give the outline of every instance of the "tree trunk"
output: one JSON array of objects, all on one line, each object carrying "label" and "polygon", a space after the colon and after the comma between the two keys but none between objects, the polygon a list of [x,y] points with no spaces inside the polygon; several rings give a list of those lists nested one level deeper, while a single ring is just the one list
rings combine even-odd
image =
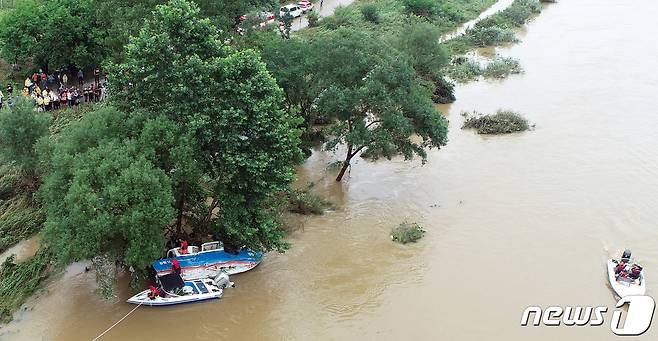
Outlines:
[{"label": "tree trunk", "polygon": [[343,165],[336,179],[337,183],[338,182],[342,181],[342,179],[346,171],[350,165],[349,161],[347,160],[343,162]]},{"label": "tree trunk", "polygon": [[348,148],[346,157],[344,161],[341,169],[336,179],[337,182],[341,182],[344,175],[350,164],[351,159],[354,155],[352,152],[353,148],[353,144],[348,144]]},{"label": "tree trunk", "polygon": [[177,211],[176,229],[177,235],[181,236],[182,230],[182,222],[184,210],[185,202],[186,185],[183,183],[181,186],[178,200],[177,205]]}]

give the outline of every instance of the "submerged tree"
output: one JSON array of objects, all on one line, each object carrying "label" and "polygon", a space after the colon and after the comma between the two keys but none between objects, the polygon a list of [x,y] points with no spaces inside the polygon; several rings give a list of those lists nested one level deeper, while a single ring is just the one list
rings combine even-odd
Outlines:
[{"label": "submerged tree", "polygon": [[[257,249],[281,249],[285,246],[279,224],[268,209],[275,194],[285,190],[294,177],[294,163],[300,159],[299,140],[299,119],[283,109],[283,93],[266,69],[258,54],[252,50],[236,51],[224,45],[216,34],[217,30],[208,19],[201,19],[197,5],[184,0],[172,0],[166,5],[158,6],[137,37],[132,38],[126,49],[125,62],[111,66],[109,80],[114,91],[113,101],[126,110],[140,109],[153,115],[161,114],[179,125],[183,134],[190,137],[193,145],[194,158],[211,184],[210,195],[215,199],[209,210],[219,209],[219,217],[213,223],[215,233],[227,243],[237,246],[245,245]],[[182,182],[175,192],[179,204],[186,205],[188,189]]]},{"label": "submerged tree", "polygon": [[[384,157],[389,159],[396,155],[402,155],[407,160],[418,154],[425,162],[427,148],[439,147],[446,144],[447,128],[447,121],[433,106],[428,89],[422,86],[413,68],[394,50],[383,45],[381,41],[371,36],[348,29],[341,29],[321,35],[312,41],[315,50],[323,50],[322,59],[318,64],[317,78],[323,81],[323,90],[319,98],[318,109],[321,114],[331,118],[332,123],[328,130],[329,139],[326,145],[327,149],[335,150],[339,145],[346,145],[346,155],[336,180],[341,181],[353,158],[363,151],[363,156],[373,159]],[[333,49],[325,49],[331,45]]]}]

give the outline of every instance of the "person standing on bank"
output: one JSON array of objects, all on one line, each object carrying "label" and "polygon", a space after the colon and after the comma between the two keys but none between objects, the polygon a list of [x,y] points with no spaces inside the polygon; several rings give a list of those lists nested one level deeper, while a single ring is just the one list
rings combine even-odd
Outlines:
[{"label": "person standing on bank", "polygon": [[82,89],[84,82],[84,74],[82,70],[83,69],[79,69],[77,76],[78,77],[79,85]]},{"label": "person standing on bank", "polygon": [[96,88],[98,88],[100,84],[100,68],[97,66],[94,71],[94,78],[95,80]]}]

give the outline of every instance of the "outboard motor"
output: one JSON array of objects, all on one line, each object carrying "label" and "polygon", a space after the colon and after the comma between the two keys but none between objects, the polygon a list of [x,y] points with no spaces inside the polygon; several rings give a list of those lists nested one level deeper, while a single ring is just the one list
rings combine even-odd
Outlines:
[{"label": "outboard motor", "polygon": [[622,261],[627,264],[629,263],[631,256],[631,251],[629,249],[625,249],[627,250],[624,250],[621,260]]},{"label": "outboard motor", "polygon": [[229,276],[226,272],[222,270],[214,279],[217,285],[221,288],[234,287],[234,283],[230,281]]}]

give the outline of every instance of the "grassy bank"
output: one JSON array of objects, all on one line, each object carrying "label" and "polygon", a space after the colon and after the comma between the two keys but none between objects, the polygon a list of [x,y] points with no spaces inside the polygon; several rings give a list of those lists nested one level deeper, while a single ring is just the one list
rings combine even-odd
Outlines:
[{"label": "grassy bank", "polygon": [[337,8],[334,14],[320,20],[317,26],[298,33],[302,35],[313,35],[315,31],[325,29],[334,29],[341,26],[347,26],[374,33],[379,36],[385,37],[399,32],[402,27],[419,22],[428,22],[435,26],[442,34],[448,33],[455,29],[461,24],[475,18],[484,10],[494,4],[497,0],[447,0],[440,3],[427,0],[360,0],[348,6]]},{"label": "grassy bank", "polygon": [[50,255],[47,250],[40,250],[37,254],[25,261],[20,263],[15,263],[14,257],[9,257],[0,267],[0,297],[3,297],[0,301],[0,322],[7,322],[11,320],[14,312],[24,303],[26,299],[36,291],[47,275],[47,269],[50,262]]}]

